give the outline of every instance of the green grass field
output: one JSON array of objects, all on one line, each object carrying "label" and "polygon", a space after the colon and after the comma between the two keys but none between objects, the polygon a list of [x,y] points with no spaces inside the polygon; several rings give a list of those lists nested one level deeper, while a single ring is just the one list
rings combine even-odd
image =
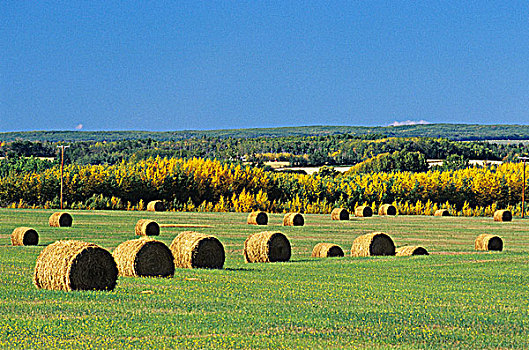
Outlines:
[{"label": "green grass field", "polygon": [[[268,227],[246,226],[246,215],[234,213],[162,213],[94,211],[71,211],[75,221],[73,228],[50,228],[47,220],[52,211],[0,209],[0,348],[236,348],[251,349],[274,348],[436,348],[529,348],[529,222],[518,219],[509,223],[497,223],[488,218],[424,217],[411,216],[356,218],[346,222],[331,221],[329,215],[306,215],[304,227],[281,227],[282,215],[271,214]],[[38,290],[31,282],[37,256],[44,246],[60,239],[76,239],[96,243],[111,251],[122,241],[134,238],[134,225],[139,218],[151,218],[162,224],[194,224],[215,226],[193,230],[215,235],[224,245],[227,256],[224,270],[177,269],[174,278],[120,278],[114,292],[70,292]],[[417,244],[427,248],[431,256],[315,259],[309,255],[317,242],[337,242],[347,253],[357,235],[382,230],[390,235],[397,246]],[[243,242],[249,234],[264,230],[279,230],[288,236],[294,250],[289,263],[245,264],[242,254]],[[17,226],[31,226],[40,233],[39,247],[11,247],[10,234]],[[500,234],[504,241],[504,252],[474,252],[474,238],[482,233]],[[168,244],[183,228],[163,228],[159,239]]]}]

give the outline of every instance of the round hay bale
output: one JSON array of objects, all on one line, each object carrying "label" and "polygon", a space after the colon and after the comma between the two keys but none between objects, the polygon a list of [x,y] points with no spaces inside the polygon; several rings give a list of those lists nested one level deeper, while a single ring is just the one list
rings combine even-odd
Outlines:
[{"label": "round hay bale", "polygon": [[49,226],[54,227],[71,227],[73,223],[73,219],[71,215],[69,213],[65,212],[54,212],[49,218]]},{"label": "round hay bale", "polygon": [[390,204],[383,204],[383,205],[379,207],[378,214],[378,215],[382,215],[393,216],[397,215],[397,209],[394,205]]},{"label": "round hay bale", "polygon": [[35,229],[27,227],[19,227],[14,229],[11,235],[11,241],[13,246],[19,246],[38,245],[39,237],[37,232]]},{"label": "round hay bale", "polygon": [[329,243],[319,243],[314,246],[311,256],[320,258],[321,257],[343,257],[344,255],[342,248],[335,244]]},{"label": "round hay bale", "polygon": [[138,239],[126,241],[117,246],[112,254],[116,262],[120,276],[133,277],[170,277],[174,275],[175,268],[173,256],[172,252],[166,244],[148,237],[143,237]]},{"label": "round hay bale", "polygon": [[439,209],[435,211],[434,216],[450,216],[450,213],[448,209]]},{"label": "round hay bale", "polygon": [[158,212],[163,211],[165,210],[163,202],[160,200],[154,200],[156,201],[152,201],[147,204],[147,211]]},{"label": "round hay bale", "polygon": [[360,217],[371,217],[373,214],[373,212],[370,206],[360,206],[356,208],[355,212],[355,216]]},{"label": "round hay bale", "polygon": [[493,217],[494,219],[494,221],[504,222],[508,221],[512,221],[512,214],[510,210],[496,210]]},{"label": "round hay bale", "polygon": [[45,247],[38,257],[36,263],[33,281],[37,288],[68,291],[75,290],[113,290],[116,285],[118,275],[118,271],[115,260],[108,251],[94,244],[72,240],[67,241],[58,241]]},{"label": "round hay bale", "polygon": [[396,249],[396,251],[395,255],[398,256],[402,256],[423,255],[429,255],[429,254],[425,248],[418,246],[403,246],[405,247],[400,247]]},{"label": "round hay bale", "polygon": [[192,231],[184,231],[177,236],[172,242],[170,248],[173,254],[176,267],[185,268],[199,268],[222,269],[225,261],[225,251],[221,242],[214,236]]},{"label": "round hay bale", "polygon": [[261,232],[250,235],[246,240],[244,244],[244,252],[245,262],[249,263],[260,262],[285,262],[289,260],[291,256],[291,246],[289,240],[283,233],[275,231],[268,231],[264,232]]},{"label": "round hay bale", "polygon": [[268,216],[266,212],[262,211],[255,211],[250,213],[247,219],[247,223],[253,225],[267,225],[268,221]]},{"label": "round hay bale", "polygon": [[331,219],[334,220],[349,220],[349,212],[347,209],[341,208],[336,208],[332,210],[331,215]]},{"label": "round hay bale", "polygon": [[286,213],[283,219],[283,226],[303,226],[304,224],[304,218],[302,214],[298,213]]},{"label": "round hay bale", "polygon": [[147,219],[139,219],[135,226],[135,234],[139,236],[156,236],[160,234],[160,226],[155,221]]},{"label": "round hay bale", "polygon": [[502,251],[503,249],[503,243],[502,239],[498,236],[490,234],[481,234],[476,238],[475,243],[475,248],[476,250],[485,251]]},{"label": "round hay bale", "polygon": [[370,234],[366,234],[358,237],[354,240],[351,250],[351,256],[354,257],[381,256],[382,255],[395,255],[395,246],[391,238],[387,234],[380,232],[375,232]]}]

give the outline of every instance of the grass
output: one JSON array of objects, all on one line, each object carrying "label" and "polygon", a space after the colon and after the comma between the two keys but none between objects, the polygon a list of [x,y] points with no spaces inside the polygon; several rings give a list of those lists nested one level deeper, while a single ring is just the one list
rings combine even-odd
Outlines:
[{"label": "grass", "polygon": [[[75,220],[73,228],[51,228],[46,225],[51,211],[0,209],[0,348],[241,348],[245,349],[340,348],[466,348],[529,348],[529,238],[527,222],[519,219],[509,223],[494,223],[491,218],[386,217],[358,218],[345,222],[331,221],[329,215],[306,215],[306,225],[302,227],[280,227],[283,215],[271,214],[267,228],[246,225],[246,215],[234,213],[172,213],[71,211]],[[195,230],[216,235],[225,246],[227,258],[224,270],[178,269],[174,278],[120,278],[114,292],[69,292],[37,290],[31,282],[36,258],[44,246],[60,239],[78,239],[96,243],[110,250],[125,240],[134,238],[134,223],[141,218],[151,218],[161,224],[180,223],[214,226]],[[397,246],[417,244],[427,248],[431,256],[315,259],[310,258],[312,247],[319,242],[332,242],[340,245],[347,254],[355,236],[372,231],[384,231],[393,238]],[[242,255],[243,243],[248,234],[263,230],[282,230],[291,239],[294,255],[289,263],[245,264]],[[40,241],[37,247],[10,247],[10,233],[17,226],[31,226],[39,231]],[[485,232],[499,234],[504,240],[504,253],[474,252],[474,238]],[[187,228],[163,228],[159,239],[169,244],[175,236]]]}]

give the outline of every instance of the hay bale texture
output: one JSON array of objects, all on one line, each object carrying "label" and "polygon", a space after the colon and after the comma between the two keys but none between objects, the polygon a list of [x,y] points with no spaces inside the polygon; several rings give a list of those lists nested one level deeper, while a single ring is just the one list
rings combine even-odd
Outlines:
[{"label": "hay bale texture", "polygon": [[37,232],[35,229],[27,227],[19,227],[15,228],[11,234],[11,241],[13,246],[19,246],[38,245],[39,237]]},{"label": "hay bale texture", "polygon": [[494,221],[503,222],[512,221],[512,214],[510,210],[496,210],[493,217],[494,219]]},{"label": "hay bale texture", "polygon": [[314,246],[311,256],[320,258],[321,257],[343,257],[344,255],[342,248],[335,244],[329,243],[319,243]]},{"label": "hay bale texture", "polygon": [[118,276],[118,271],[115,260],[108,251],[94,244],[72,240],[67,241],[57,241],[43,249],[37,259],[35,269],[33,281],[37,288],[68,291],[75,290],[113,290],[116,284]]},{"label": "hay bale texture", "polygon": [[147,204],[147,211],[157,212],[164,211],[165,209],[162,201],[160,200],[154,200],[156,201],[152,201]]},{"label": "hay bale texture", "polygon": [[69,213],[65,212],[54,212],[49,218],[49,226],[54,227],[71,227],[73,223],[73,219],[71,215]]},{"label": "hay bale texture", "polygon": [[498,236],[490,234],[481,234],[476,238],[475,243],[475,249],[481,251],[502,251],[503,249],[503,243],[502,239]]},{"label": "hay bale texture", "polygon": [[245,262],[249,263],[260,262],[284,262],[289,260],[291,256],[291,246],[289,240],[283,233],[275,231],[268,231],[264,232],[261,232],[250,235],[246,240],[244,244],[244,252]]},{"label": "hay bale texture", "polygon": [[395,255],[395,246],[392,239],[387,234],[380,232],[374,232],[374,233],[363,235],[356,238],[353,242],[351,250],[351,257],[365,257],[372,256],[391,255]]},{"label": "hay bale texture", "polygon": [[192,231],[184,231],[177,236],[171,243],[170,248],[173,254],[176,267],[183,268],[199,268],[222,269],[225,261],[225,251],[221,242],[214,236]]},{"label": "hay bale texture", "polygon": [[129,277],[170,277],[174,275],[175,268],[173,256],[170,249],[165,243],[153,239],[149,237],[143,237],[138,239],[126,241],[122,243],[114,250],[112,254],[117,264],[120,276]]},{"label": "hay bale texture", "polygon": [[373,212],[370,206],[360,206],[355,209],[355,216],[360,217],[371,217],[373,214]]},{"label": "hay bale texture", "polygon": [[253,225],[267,225],[268,223],[268,216],[266,212],[262,211],[254,211],[249,214],[247,219],[247,223]]},{"label": "hay bale texture", "polygon": [[160,228],[159,224],[152,220],[146,219],[139,219],[135,226],[135,234],[139,236],[156,236],[160,234]]},{"label": "hay bale texture", "polygon": [[380,206],[378,211],[378,215],[382,215],[393,216],[397,215],[397,210],[395,206],[391,204],[384,204]]},{"label": "hay bale texture", "polygon": [[439,209],[435,211],[434,216],[450,216],[450,213],[448,209]]},{"label": "hay bale texture", "polygon": [[350,215],[348,210],[343,208],[336,208],[332,210],[331,215],[331,219],[334,220],[349,220]]},{"label": "hay bale texture", "polygon": [[425,248],[418,246],[403,246],[405,247],[400,247],[396,249],[396,251],[395,255],[398,256],[403,256],[424,255],[429,255],[429,254]]},{"label": "hay bale texture", "polygon": [[283,219],[283,226],[303,226],[304,224],[304,217],[302,214],[298,213],[286,213]]}]

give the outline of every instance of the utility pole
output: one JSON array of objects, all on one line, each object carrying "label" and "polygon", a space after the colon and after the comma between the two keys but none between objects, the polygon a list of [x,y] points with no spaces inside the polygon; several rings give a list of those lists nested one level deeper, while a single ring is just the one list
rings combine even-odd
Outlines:
[{"label": "utility pole", "polygon": [[518,157],[519,160],[520,158],[523,162],[523,178],[522,197],[522,216],[521,214],[522,219],[524,218],[525,214],[525,195],[526,179],[525,168],[526,164],[526,160],[528,160],[529,158],[529,157]]},{"label": "utility pole", "polygon": [[60,146],[56,146],[61,149],[61,174],[60,193],[60,205],[61,211],[63,208],[63,177],[64,159],[64,154],[65,148],[71,147],[69,146],[62,145]]}]

